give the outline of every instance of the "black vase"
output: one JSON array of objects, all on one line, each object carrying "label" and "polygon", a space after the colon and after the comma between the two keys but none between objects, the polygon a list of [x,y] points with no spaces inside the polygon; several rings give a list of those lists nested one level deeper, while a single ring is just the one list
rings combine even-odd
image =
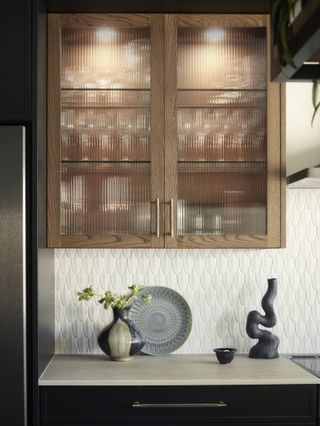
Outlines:
[{"label": "black vase", "polygon": [[114,317],[112,322],[103,329],[99,334],[97,339],[99,346],[105,354],[106,353],[113,361],[127,361],[143,347],[145,343],[144,339],[132,321],[128,318],[129,312],[129,308],[123,309],[122,310],[113,307],[113,313]]}]

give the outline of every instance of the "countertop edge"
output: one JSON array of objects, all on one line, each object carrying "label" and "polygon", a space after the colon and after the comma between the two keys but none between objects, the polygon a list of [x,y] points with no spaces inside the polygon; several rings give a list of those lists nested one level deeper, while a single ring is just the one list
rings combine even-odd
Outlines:
[{"label": "countertop edge", "polygon": [[[48,386],[115,386],[205,386],[288,385],[320,385],[320,378],[314,375],[283,356],[276,360],[251,360],[244,354],[238,356],[231,367],[219,365],[211,355],[177,355],[170,357],[160,357],[136,358],[135,363],[123,365],[116,363],[109,362],[105,364],[104,357],[99,356],[55,355],[43,373],[38,380],[39,387]],[[187,374],[189,362],[191,366],[197,367],[191,374]],[[176,374],[176,369],[181,368],[181,374]],[[206,371],[211,372],[209,376]]]},{"label": "countertop edge", "polygon": [[108,381],[100,380],[102,381],[90,380],[53,380],[39,379],[38,384],[40,387],[47,386],[235,386],[258,385],[307,385],[309,384],[320,385],[320,378],[310,376],[310,379],[300,380],[286,380],[260,379],[254,380],[250,379],[246,380],[225,380],[207,381],[199,380],[195,381],[185,380],[172,381],[166,380],[161,381],[159,380],[148,380],[130,381],[124,380]]}]

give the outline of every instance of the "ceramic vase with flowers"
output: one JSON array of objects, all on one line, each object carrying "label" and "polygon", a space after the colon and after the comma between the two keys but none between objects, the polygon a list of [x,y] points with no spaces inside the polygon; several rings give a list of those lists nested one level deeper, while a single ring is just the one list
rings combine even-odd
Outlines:
[{"label": "ceramic vase with flowers", "polygon": [[[101,349],[105,353],[114,361],[128,361],[134,355],[141,350],[145,343],[144,338],[133,322],[129,318],[129,314],[130,306],[140,290],[144,287],[138,284],[129,285],[129,294],[121,295],[114,294],[110,291],[107,291],[100,296],[98,302],[103,305],[104,309],[112,308],[113,312],[113,318],[112,322],[102,329],[97,338],[98,344]],[[77,293],[79,301],[87,301],[91,299],[96,295],[91,286]],[[142,298],[146,303],[151,302],[151,296],[143,293]]]}]

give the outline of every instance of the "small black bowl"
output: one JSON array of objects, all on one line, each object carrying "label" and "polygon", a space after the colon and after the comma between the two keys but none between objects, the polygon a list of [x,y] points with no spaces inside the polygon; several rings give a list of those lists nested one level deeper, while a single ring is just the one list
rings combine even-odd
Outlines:
[{"label": "small black bowl", "polygon": [[213,350],[216,354],[218,361],[222,364],[226,364],[231,363],[237,350],[233,348],[215,348],[217,349],[213,349]]}]

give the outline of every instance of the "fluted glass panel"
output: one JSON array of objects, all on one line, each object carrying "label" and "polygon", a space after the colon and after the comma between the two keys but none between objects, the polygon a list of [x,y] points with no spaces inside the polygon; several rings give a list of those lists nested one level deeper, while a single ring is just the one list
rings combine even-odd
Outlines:
[{"label": "fluted glass panel", "polygon": [[178,157],[180,161],[192,160],[199,161],[226,161],[261,161],[266,160],[266,97],[265,92],[215,91],[179,91],[178,96]]},{"label": "fluted glass panel", "polygon": [[177,235],[188,234],[199,234],[208,233],[217,235],[230,234],[262,234],[266,233],[265,208],[266,191],[265,178],[266,167],[264,162],[255,164],[229,163],[205,163],[196,162],[188,164],[178,163],[178,189],[179,197],[177,207]]},{"label": "fluted glass panel", "polygon": [[114,89],[129,88],[150,88],[150,28],[123,28],[101,27],[82,27],[80,28],[62,28],[62,61],[61,88],[110,88]]},{"label": "fluted glass panel", "polygon": [[60,130],[61,152],[61,189],[60,230],[62,235],[150,235],[150,80],[150,28],[140,28],[81,27],[83,28],[63,28],[61,36],[62,43],[61,72],[61,126]]},{"label": "fluted glass panel", "polygon": [[110,164],[106,163],[100,164],[85,163],[77,164],[66,163],[61,167],[61,213],[60,218],[62,235],[108,235],[112,234],[125,235],[150,235],[150,164],[130,163],[126,164],[118,163]]},{"label": "fluted glass panel", "polygon": [[236,234],[266,234],[266,193],[267,161],[266,100],[265,28],[180,28],[178,32],[178,86],[177,109],[178,175],[177,222],[177,234],[211,234],[215,235]]},{"label": "fluted glass panel", "polygon": [[85,91],[76,90],[62,92],[61,124],[61,160],[149,160],[150,106],[150,91],[144,91]]},{"label": "fluted glass panel", "polygon": [[178,32],[178,87],[195,89],[222,88],[266,88],[265,33],[265,28],[180,28]]}]

